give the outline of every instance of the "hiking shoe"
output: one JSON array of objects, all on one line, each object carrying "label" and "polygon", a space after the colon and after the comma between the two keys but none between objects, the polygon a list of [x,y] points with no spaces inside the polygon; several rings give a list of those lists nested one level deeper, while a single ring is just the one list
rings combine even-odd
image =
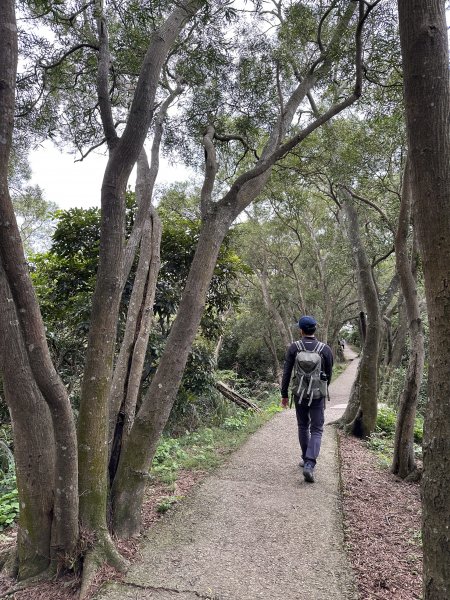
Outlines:
[{"label": "hiking shoe", "polygon": [[304,466],[304,459],[302,458],[300,458],[299,464],[299,468],[303,468]]},{"label": "hiking shoe", "polygon": [[314,483],[315,479],[314,478],[314,466],[310,463],[306,463],[304,466],[303,470],[303,474],[305,481],[310,483]]}]

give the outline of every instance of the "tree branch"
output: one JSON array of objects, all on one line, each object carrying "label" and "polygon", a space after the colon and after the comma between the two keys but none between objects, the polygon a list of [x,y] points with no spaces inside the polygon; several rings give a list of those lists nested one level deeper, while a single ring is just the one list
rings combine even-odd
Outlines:
[{"label": "tree branch", "polygon": [[117,144],[118,136],[114,124],[112,112],[109,88],[109,76],[110,60],[109,43],[107,25],[103,10],[103,4],[102,0],[96,0],[96,10],[98,11],[97,22],[97,28],[100,48],[99,55],[97,77],[97,93],[101,119],[106,141],[110,150]]},{"label": "tree branch", "polygon": [[203,144],[205,151],[205,173],[203,185],[201,191],[200,205],[202,217],[205,217],[210,207],[211,203],[212,193],[218,168],[215,148],[213,142],[215,135],[214,127],[212,125],[208,125],[203,136]]},{"label": "tree branch", "polygon": [[339,186],[344,189],[354,198],[366,204],[374,209],[378,212],[385,222],[391,232],[395,234],[394,228],[392,226],[387,216],[384,212],[380,207],[370,200],[361,196],[355,192],[345,185]]},{"label": "tree branch", "polygon": [[71,48],[67,51],[55,62],[47,64],[39,63],[39,67],[40,67],[46,71],[57,67],[67,58],[72,54],[77,51],[84,48],[89,48],[98,51],[100,47],[93,44],[87,43],[81,43]]}]

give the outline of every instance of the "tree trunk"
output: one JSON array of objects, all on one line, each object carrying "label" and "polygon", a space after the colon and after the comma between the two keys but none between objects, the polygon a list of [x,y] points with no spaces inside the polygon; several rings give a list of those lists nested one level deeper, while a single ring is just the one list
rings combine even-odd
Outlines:
[{"label": "tree trunk", "polygon": [[[106,532],[106,510],[108,483],[108,401],[110,392],[118,313],[124,269],[125,188],[132,169],[142,149],[144,141],[153,118],[155,97],[163,64],[175,41],[188,19],[192,17],[202,4],[201,0],[186,0],[175,7],[171,14],[153,35],[148,49],[144,58],[125,129],[121,138],[117,138],[112,126],[111,110],[105,98],[104,65],[99,61],[99,100],[102,110],[102,120],[110,152],[102,184],[101,199],[101,215],[99,264],[93,300],[87,352],[81,395],[78,432],[80,475],[80,520],[84,527],[92,531]],[[104,46],[103,27],[100,31],[100,41]]]},{"label": "tree trunk", "polygon": [[52,553],[51,542],[54,484],[55,450],[51,418],[49,410],[41,395],[32,375],[18,322],[17,316],[3,269],[0,266],[0,330],[3,334],[0,356],[0,369],[2,376],[6,402],[10,411],[14,443],[14,455],[20,503],[17,540],[17,571],[15,575],[21,580],[38,575],[49,567]]},{"label": "tree trunk", "polygon": [[392,349],[391,359],[389,365],[393,368],[398,368],[401,364],[402,359],[405,351],[406,342],[408,331],[408,316],[404,299],[402,294],[398,304],[398,325],[396,334]]},{"label": "tree trunk", "polygon": [[[416,469],[414,451],[414,425],[418,396],[422,379],[424,363],[424,336],[417,294],[417,287],[410,261],[408,255],[407,242],[410,219],[411,196],[410,173],[407,165],[404,178],[398,228],[395,240],[396,263],[402,289],[409,327],[411,342],[408,370],[403,390],[400,398],[396,428],[392,472],[405,479]],[[413,247],[412,260],[415,260]]]},{"label": "tree trunk", "polygon": [[113,434],[112,452],[109,467],[110,479],[114,478],[122,445],[125,444],[134,420],[139,393],[143,368],[151,326],[157,279],[160,263],[161,222],[153,207],[151,214],[144,228],[140,249],[140,257],[132,292],[128,313],[125,333],[114,375],[112,394],[110,409],[113,413],[115,426]]},{"label": "tree trunk", "polygon": [[[119,439],[122,434],[125,415],[123,411],[126,399],[129,395],[133,396],[128,401],[128,405],[136,405],[140,384],[153,311],[153,306],[160,260],[161,223],[156,211],[151,205],[154,184],[158,170],[152,156],[152,168],[149,168],[144,149],[138,160],[136,188],[136,195],[138,203],[138,212],[146,212],[141,224],[140,254],[127,314],[125,330],[118,357],[115,365],[109,401],[109,431],[110,449],[113,442],[115,430],[120,429]],[[122,413],[118,424],[118,415],[122,408]],[[160,137],[157,146],[159,151]],[[142,338],[140,331],[144,333]]]},{"label": "tree trunk", "polygon": [[[62,561],[69,559],[78,539],[78,495],[75,427],[72,412],[64,386],[52,363],[46,340],[45,330],[34,290],[30,279],[19,231],[8,188],[8,167],[12,136],[15,99],[15,87],[17,56],[17,32],[13,1],[6,0],[0,4],[0,206],[0,249],[1,261],[19,322],[25,350],[28,359],[27,364],[16,364],[18,374],[21,367],[30,367],[35,381],[50,410],[56,447],[54,478],[54,519],[52,537],[52,544]],[[25,361],[25,353],[20,357]]]},{"label": "tree trunk", "polygon": [[198,244],[177,315],[167,340],[165,350],[147,393],[137,414],[126,445],[122,450],[116,476],[112,487],[113,529],[120,537],[130,537],[138,532],[140,524],[140,512],[148,474],[160,435],[168,419],[201,318],[210,281],[213,274],[221,243],[230,225],[230,220],[215,213],[205,219],[200,234]]},{"label": "tree trunk", "polygon": [[[347,219],[347,230],[357,269],[357,273],[364,304],[367,312],[367,328],[358,371],[357,383],[352,389],[352,400],[346,410],[340,422],[344,424],[348,430],[360,437],[367,437],[375,429],[377,412],[378,372],[378,362],[381,334],[381,322],[379,308],[379,302],[371,268],[359,232],[359,225],[356,211],[350,200],[344,203],[344,208]],[[357,399],[360,406],[355,417],[354,410]]]},{"label": "tree trunk", "polygon": [[450,93],[448,66],[448,45],[445,0],[398,0],[401,45],[403,63],[409,160],[411,165],[414,225],[417,229],[419,245],[423,266],[429,322],[429,400],[425,417],[424,444],[424,471],[422,480],[424,571],[424,600],[445,600],[450,598],[450,562],[448,558],[450,543],[450,505],[448,494],[450,487],[450,379],[448,375],[450,360],[450,168],[450,134],[449,129]]}]

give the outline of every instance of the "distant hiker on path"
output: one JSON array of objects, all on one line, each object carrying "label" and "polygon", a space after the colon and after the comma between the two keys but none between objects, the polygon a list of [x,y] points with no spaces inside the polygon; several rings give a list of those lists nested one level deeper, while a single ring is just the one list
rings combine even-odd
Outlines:
[{"label": "distant hiker on path", "polygon": [[300,467],[303,467],[303,474],[306,482],[314,483],[314,470],[320,450],[324,421],[324,412],[327,393],[327,387],[331,381],[333,364],[333,356],[330,347],[316,339],[314,334],[317,326],[316,320],[311,316],[302,316],[299,321],[299,326],[302,338],[289,346],[286,354],[281,388],[282,404],[283,408],[287,408],[289,403],[288,390],[292,372],[294,368],[292,395],[295,406],[298,426],[298,434],[301,453]]}]

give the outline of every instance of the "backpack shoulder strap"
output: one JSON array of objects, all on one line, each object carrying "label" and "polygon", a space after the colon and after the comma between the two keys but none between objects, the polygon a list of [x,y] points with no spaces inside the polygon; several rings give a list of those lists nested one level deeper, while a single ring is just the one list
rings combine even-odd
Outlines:
[{"label": "backpack shoulder strap", "polygon": [[316,352],[321,355],[323,350],[325,346],[326,345],[322,342],[318,342],[314,350],[314,352]]},{"label": "backpack shoulder strap", "polygon": [[306,350],[305,349],[305,345],[304,347],[303,341],[299,340],[301,341],[296,341],[295,343],[298,352]]}]

